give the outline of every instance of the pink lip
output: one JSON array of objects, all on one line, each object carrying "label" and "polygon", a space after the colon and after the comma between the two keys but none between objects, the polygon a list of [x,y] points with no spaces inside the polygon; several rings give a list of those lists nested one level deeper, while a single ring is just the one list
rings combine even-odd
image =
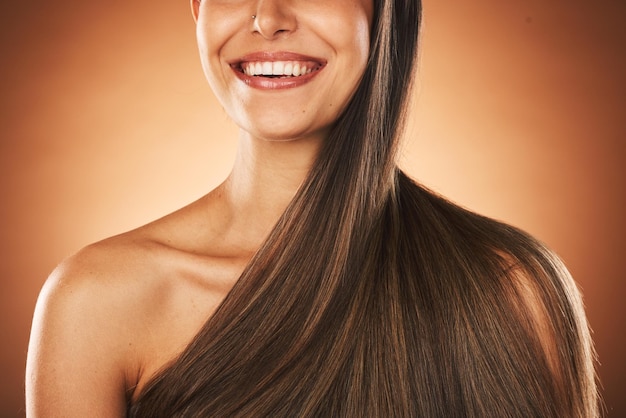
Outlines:
[{"label": "pink lip", "polygon": [[[265,90],[272,90],[294,88],[306,84],[319,74],[326,64],[325,60],[291,52],[286,52],[282,51],[276,52],[264,52],[266,51],[247,54],[239,58],[228,63],[237,77],[250,87]],[[309,74],[294,77],[274,78],[259,76],[250,76],[245,74],[242,69],[242,64],[252,62],[269,62],[280,61],[298,61],[316,64],[316,68]]]}]

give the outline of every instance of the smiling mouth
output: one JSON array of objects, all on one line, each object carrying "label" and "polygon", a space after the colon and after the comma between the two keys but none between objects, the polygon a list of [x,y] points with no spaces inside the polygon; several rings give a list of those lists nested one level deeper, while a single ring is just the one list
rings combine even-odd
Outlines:
[{"label": "smiling mouth", "polygon": [[250,61],[239,63],[235,68],[240,72],[251,77],[278,78],[289,78],[300,77],[320,70],[324,65],[314,61]]}]

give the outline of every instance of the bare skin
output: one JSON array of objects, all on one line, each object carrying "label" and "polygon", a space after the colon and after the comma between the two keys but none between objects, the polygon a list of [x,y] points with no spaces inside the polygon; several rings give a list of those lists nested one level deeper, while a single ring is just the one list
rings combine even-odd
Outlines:
[{"label": "bare skin", "polygon": [[[46,282],[36,307],[27,363],[26,384],[27,416],[32,417],[124,417],[128,400],[135,400],[153,375],[177,357],[219,306],[292,198],[309,171],[329,128],[351,97],[366,66],[373,6],[372,0],[297,2],[278,0],[247,0],[243,3],[191,0],[192,13],[197,25],[201,61],[210,84],[224,108],[241,129],[238,152],[232,172],[222,185],[192,204],[149,225],[90,246],[61,264]],[[256,81],[238,70],[247,64],[268,60],[271,55],[274,62],[283,60],[300,62],[316,73],[298,87],[272,90],[262,86],[251,87],[240,78]]]},{"label": "bare skin", "polygon": [[[27,416],[32,417],[125,417],[127,403],[137,398],[151,378],[183,350],[224,299],[249,261],[289,203],[309,171],[327,131],[352,93],[362,71],[352,71],[356,61],[365,66],[363,42],[353,44],[354,33],[367,33],[346,27],[343,38],[328,15],[368,15],[355,27],[363,29],[372,18],[369,0],[326,0],[318,2],[286,2],[304,9],[275,7],[278,3],[271,1],[258,1],[254,22],[249,11],[208,14],[202,22],[209,39],[218,43],[206,42],[206,69],[228,112],[242,128],[237,156],[232,172],[222,185],[187,207],[143,227],[87,247],[60,265],[44,286],[36,308],[28,356],[26,380]],[[327,89],[321,90],[312,82],[307,94],[282,96],[268,105],[271,96],[233,87],[230,67],[219,53],[224,50],[230,53],[242,45],[252,48],[252,40],[256,49],[296,50],[310,43],[327,64],[317,79]],[[540,325],[544,314],[531,285],[520,290]],[[199,0],[191,0],[195,18],[201,17]],[[546,353],[553,353],[552,336],[546,332]],[[268,141],[277,125],[281,141]],[[214,2],[212,6],[229,7],[230,2]],[[286,42],[273,49],[267,46],[282,40]],[[218,34],[209,33],[220,22]]]},{"label": "bare skin", "polygon": [[72,416],[108,417],[125,416],[127,400],[136,398],[151,377],[181,352],[225,297],[300,185],[316,154],[319,143],[318,137],[288,142],[271,142],[254,139],[242,132],[238,154],[232,173],[222,185],[189,206],[143,227],[87,247],[57,268],[44,287],[36,308],[27,367],[27,416],[65,417]]}]

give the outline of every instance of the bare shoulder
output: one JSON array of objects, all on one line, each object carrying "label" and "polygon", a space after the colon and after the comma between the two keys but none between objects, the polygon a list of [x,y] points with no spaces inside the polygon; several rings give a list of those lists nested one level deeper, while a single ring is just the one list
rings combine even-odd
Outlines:
[{"label": "bare shoulder", "polygon": [[[41,292],[35,312],[28,357],[26,383],[28,416],[124,416],[127,403],[156,372],[182,351],[225,296],[238,272],[238,266],[196,250],[201,246],[192,212],[184,211],[147,226],[86,247],[60,264],[47,280]],[[184,224],[188,232],[181,233],[180,224]]]},{"label": "bare shoulder", "polygon": [[[121,321],[115,328],[118,335],[127,330],[132,331],[133,320],[147,307],[145,301],[156,293],[163,284],[159,273],[165,269],[160,257],[168,251],[158,243],[137,237],[135,233],[128,233],[87,246],[74,255],[63,261],[51,274],[42,289],[38,305],[45,307],[51,313],[74,313],[73,319],[87,318],[91,321],[101,320],[107,323],[114,323],[117,318]],[[106,328],[100,330],[100,336]]]},{"label": "bare shoulder", "polygon": [[123,416],[125,412],[127,384],[133,378],[127,374],[135,370],[138,322],[147,314],[143,300],[158,292],[158,277],[150,272],[156,267],[148,267],[153,251],[126,238],[117,238],[89,246],[63,262],[49,277],[40,293],[33,322],[27,367],[27,411],[29,416],[40,416],[45,412],[46,416]]}]

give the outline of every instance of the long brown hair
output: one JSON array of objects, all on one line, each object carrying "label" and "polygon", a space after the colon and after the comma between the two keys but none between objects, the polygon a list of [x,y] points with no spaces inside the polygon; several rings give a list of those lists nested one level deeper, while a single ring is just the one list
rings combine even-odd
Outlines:
[{"label": "long brown hair", "polygon": [[152,380],[129,410],[132,417],[341,417],[593,417],[598,415],[591,342],[578,289],[558,260],[538,242],[517,229],[464,210],[414,183],[397,168],[395,158],[415,66],[421,7],[418,0],[375,0],[370,60],[355,95],[335,125],[305,183],[227,297],[182,354]]}]

